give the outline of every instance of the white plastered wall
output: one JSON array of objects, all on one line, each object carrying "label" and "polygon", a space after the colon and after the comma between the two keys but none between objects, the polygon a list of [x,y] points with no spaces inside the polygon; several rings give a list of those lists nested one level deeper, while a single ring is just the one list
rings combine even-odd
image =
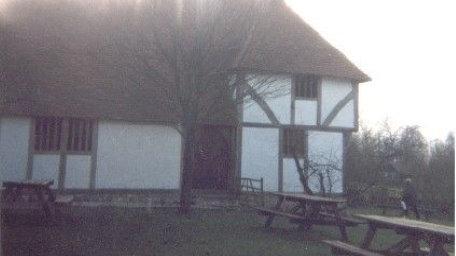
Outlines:
[{"label": "white plastered wall", "polygon": [[52,154],[33,154],[33,158],[32,179],[39,180],[54,180],[54,184],[51,188],[58,188],[58,176],[59,176],[58,172],[60,160],[60,155]]},{"label": "white plastered wall", "polygon": [[122,122],[100,122],[98,129],[98,140],[96,182],[96,188],[151,189],[175,189],[179,188],[180,182],[181,160],[181,137],[175,129],[167,126],[155,125],[134,124]]},{"label": "white plastered wall", "polygon": [[295,101],[295,124],[300,125],[317,125],[317,114],[318,102],[315,100],[302,100],[298,99],[296,100]]},{"label": "white plastered wall", "polygon": [[[281,124],[290,124],[291,110],[291,97],[290,93],[291,83],[291,76],[271,76],[257,75],[253,78],[248,79],[249,83],[254,87],[266,81],[266,86],[262,87],[262,89],[269,87],[278,91],[272,94],[272,96],[266,96],[265,99],[266,102]],[[243,118],[243,122],[260,123],[265,123],[270,124],[271,122],[267,116],[261,108],[255,101],[251,100],[244,105]],[[259,91],[259,95],[268,95],[268,93],[263,93],[263,91]]]},{"label": "white plastered wall", "polygon": [[67,155],[66,163],[65,180],[65,188],[74,189],[88,189],[90,185],[90,174],[91,160],[91,156],[85,155]]},{"label": "white plastered wall", "polygon": [[[322,89],[321,118],[322,122],[327,118],[338,102],[344,98],[348,94],[354,89],[350,81],[345,80],[328,78],[323,78],[321,91]],[[352,128],[355,126],[354,103],[353,99],[343,107],[334,119],[328,126],[337,127]]]},{"label": "white plastered wall", "polygon": [[[303,192],[303,187],[299,179],[299,176],[297,172],[296,165],[293,158],[284,158],[283,161],[283,191],[286,192]],[[303,163],[302,159],[301,161],[301,165]]]},{"label": "white plastered wall", "polygon": [[[310,163],[315,166],[325,164],[329,164],[337,168],[331,171],[331,178],[333,186],[333,193],[342,193],[342,179],[343,175],[342,171],[343,157],[343,137],[342,133],[336,132],[308,131],[308,155]],[[295,161],[291,158],[284,158],[283,163],[283,190],[286,192],[303,192],[303,187],[300,182],[298,173],[297,175]],[[312,176],[309,180],[309,186],[313,191],[318,192],[320,189],[319,181],[317,176]],[[328,179],[325,179],[325,187],[329,188]]]},{"label": "white plastered wall", "polygon": [[[333,186],[332,193],[339,193],[343,192],[343,144],[343,134],[339,132],[308,131],[308,155],[310,162],[316,163],[318,165],[329,165],[334,167],[330,173]],[[313,189],[318,189],[319,187],[318,179],[315,177],[310,183]],[[325,186],[328,191],[329,183],[325,176]]]},{"label": "white plastered wall", "polygon": [[278,191],[278,170],[279,130],[275,128],[243,128],[242,130],[242,154],[241,173],[241,177],[258,179],[260,178],[264,178],[264,189],[267,191]]},{"label": "white plastered wall", "polygon": [[29,134],[31,122],[28,118],[9,117],[0,119],[0,182],[5,181],[18,181],[26,178],[26,174],[28,155]]}]

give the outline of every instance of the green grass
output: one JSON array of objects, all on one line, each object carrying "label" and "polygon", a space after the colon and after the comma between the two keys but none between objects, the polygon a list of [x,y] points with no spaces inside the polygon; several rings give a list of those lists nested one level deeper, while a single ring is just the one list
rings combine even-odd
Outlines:
[{"label": "green grass", "polygon": [[[73,220],[64,222],[58,225],[48,226],[30,222],[16,216],[14,220],[9,220],[2,230],[3,245],[7,255],[164,255],[308,255],[330,255],[330,249],[318,241],[322,239],[339,239],[338,229],[333,227],[315,227],[309,232],[299,231],[295,225],[289,224],[284,218],[276,218],[271,229],[263,229],[264,218],[251,211],[243,210],[221,211],[195,210],[193,214],[187,218],[177,214],[175,209],[155,209],[150,212],[144,209],[94,208],[86,209],[79,208],[72,211]],[[392,232],[382,232],[376,239],[375,246],[382,247],[397,241],[400,237]],[[366,230],[364,226],[349,229],[350,240],[354,243],[359,243]]]}]

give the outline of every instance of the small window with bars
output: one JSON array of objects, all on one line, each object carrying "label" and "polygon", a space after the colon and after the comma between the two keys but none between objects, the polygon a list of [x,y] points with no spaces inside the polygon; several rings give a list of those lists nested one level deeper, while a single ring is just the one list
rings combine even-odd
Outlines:
[{"label": "small window with bars", "polygon": [[61,148],[61,144],[62,128],[63,118],[53,117],[40,117],[35,120],[34,147],[35,152],[50,152],[59,151]]},{"label": "small window with bars", "polygon": [[91,151],[92,146],[92,142],[93,122],[92,120],[71,118],[73,119],[68,119],[68,131],[67,146],[66,150],[69,152],[87,152]]},{"label": "small window with bars", "polygon": [[295,155],[298,157],[305,157],[306,155],[306,146],[307,144],[305,130],[301,129],[293,128],[286,128],[284,130],[282,146],[283,152],[284,157],[291,158]]},{"label": "small window with bars", "polygon": [[298,98],[312,99],[315,100],[318,98],[318,89],[320,82],[320,77],[319,77],[315,75],[301,75],[297,77],[296,81],[295,92],[295,96]]}]

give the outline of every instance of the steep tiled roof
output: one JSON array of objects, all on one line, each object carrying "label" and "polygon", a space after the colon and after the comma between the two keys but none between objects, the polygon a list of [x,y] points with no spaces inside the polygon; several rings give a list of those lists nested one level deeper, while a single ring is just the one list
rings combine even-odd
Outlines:
[{"label": "steep tiled roof", "polygon": [[[2,96],[0,114],[80,116],[84,117],[138,121],[151,121],[174,122],[180,118],[175,103],[176,99],[169,100],[173,93],[168,90],[156,90],[156,87],[166,87],[166,84],[147,86],[127,78],[126,73],[136,72],[133,68],[136,64],[114,48],[112,39],[107,31],[117,30],[124,40],[130,38],[131,30],[141,19],[135,19],[141,1],[70,0],[66,1],[48,0],[44,1],[11,1],[6,8],[4,22],[0,24],[0,39],[2,70],[1,82],[5,85]],[[262,12],[245,50],[245,54],[233,69],[295,73],[308,73],[346,78],[358,82],[368,82],[369,78],[336,49],[330,45],[280,0],[271,0],[271,4],[264,11],[253,8],[260,0],[232,0],[231,10],[246,14],[246,10]],[[221,114],[209,116],[208,121],[225,123],[234,121],[234,111],[227,111]],[[172,7],[166,7],[165,13],[176,12]],[[199,2],[204,0],[186,0],[186,3]],[[125,66],[126,61],[133,65]]]}]

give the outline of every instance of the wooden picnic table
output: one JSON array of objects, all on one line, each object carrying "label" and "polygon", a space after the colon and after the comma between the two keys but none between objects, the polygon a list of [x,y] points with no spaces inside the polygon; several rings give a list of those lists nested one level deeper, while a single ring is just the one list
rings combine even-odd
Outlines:
[{"label": "wooden picnic table", "polygon": [[[389,255],[407,255],[406,251],[410,249],[412,255],[450,255],[444,250],[444,245],[448,243],[454,243],[454,227],[441,225],[415,220],[408,219],[401,217],[390,217],[374,215],[369,215],[357,214],[355,216],[368,222],[369,228],[361,245],[361,248],[371,250],[370,246],[375,236],[376,232],[380,229],[388,229],[393,230],[397,233],[406,236],[402,240],[390,247],[380,251],[382,253]],[[430,252],[421,251],[419,244],[422,240],[430,245]]]},{"label": "wooden picnic table", "polygon": [[[346,226],[351,226],[359,224],[355,220],[341,216],[341,210],[338,206],[341,204],[346,203],[346,199],[336,198],[331,198],[319,196],[303,194],[285,193],[270,193],[278,198],[276,205],[271,209],[256,207],[252,207],[267,217],[265,224],[265,227],[270,227],[275,217],[280,216],[290,219],[290,221],[300,224],[304,229],[308,230],[314,225],[329,225],[338,227],[341,235],[342,240],[347,241],[348,238],[346,230]],[[282,206],[284,201],[294,202],[297,205],[287,212]]]},{"label": "wooden picnic table", "polygon": [[25,208],[29,207],[32,208],[32,203],[28,202],[29,201],[24,202],[23,197],[26,193],[36,196],[38,205],[43,211],[47,220],[53,220],[54,216],[55,202],[56,197],[50,187],[54,184],[53,180],[38,181],[34,180],[25,180],[23,181],[9,181],[3,182],[4,191],[2,195],[2,202],[4,208],[9,208],[13,210],[17,209],[25,205]]}]

